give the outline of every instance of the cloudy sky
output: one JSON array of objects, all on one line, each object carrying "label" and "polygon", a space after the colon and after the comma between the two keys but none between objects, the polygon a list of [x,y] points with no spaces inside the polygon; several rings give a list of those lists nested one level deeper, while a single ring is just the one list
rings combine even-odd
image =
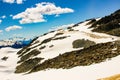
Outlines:
[{"label": "cloudy sky", "polygon": [[119,9],[120,9],[120,0],[0,0],[0,39],[4,39],[13,37],[17,36],[20,37],[22,37],[20,36],[29,38],[35,36],[41,35],[41,34],[46,32],[52,28],[55,27],[70,25],[83,21],[87,19],[93,18],[102,17],[111,13]]}]

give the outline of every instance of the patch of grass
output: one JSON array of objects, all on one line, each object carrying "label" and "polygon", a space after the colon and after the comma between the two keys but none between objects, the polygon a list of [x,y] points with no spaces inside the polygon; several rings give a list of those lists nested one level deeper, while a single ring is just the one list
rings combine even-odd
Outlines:
[{"label": "patch of grass", "polygon": [[87,23],[87,25],[92,24],[97,21],[95,20],[97,19],[91,19],[90,22]]},{"label": "patch of grass", "polygon": [[96,44],[95,42],[89,40],[79,39],[74,41],[73,40],[72,46],[73,44],[73,48],[78,48],[82,47],[86,48]]},{"label": "patch of grass", "polygon": [[49,48],[51,48],[55,45],[50,45]]},{"label": "patch of grass", "polygon": [[[47,69],[51,68],[60,69],[58,68],[68,69],[72,68],[76,66],[87,66],[95,63],[99,63],[111,58],[116,56],[120,55],[120,45],[118,43],[114,42],[115,43],[111,42],[107,42],[109,43],[103,43],[94,45],[84,49],[70,52],[65,53],[56,57],[52,59],[49,59],[44,62],[41,64],[35,66],[30,72],[30,73],[38,71]],[[115,48],[117,48],[113,53],[113,50],[111,50]]]},{"label": "patch of grass", "polygon": [[5,56],[6,57],[1,58],[1,60],[5,61],[9,58]]},{"label": "patch of grass", "polygon": [[52,39],[53,38],[49,38],[44,40],[41,42],[41,45],[45,43],[47,43],[51,41]]},{"label": "patch of grass", "polygon": [[51,40],[59,40],[67,38],[69,36],[65,36],[61,37],[54,38]]},{"label": "patch of grass", "polygon": [[[119,30],[116,30],[120,28],[120,24],[119,26],[120,20],[120,10],[117,11],[112,14],[108,16],[106,16],[97,21],[93,23],[91,27],[94,28],[93,31],[98,32],[104,33],[108,33],[108,34],[116,36],[120,36],[119,34],[120,34]],[[115,33],[115,31],[116,31],[116,32]]]},{"label": "patch of grass", "polygon": [[68,31],[75,31],[75,30],[71,28],[72,29],[68,29]]},{"label": "patch of grass", "polygon": [[20,58],[20,61],[19,59],[18,63],[23,62],[25,61],[31,57],[36,56],[41,53],[41,52],[35,49],[36,50],[33,50]]},{"label": "patch of grass", "polygon": [[[50,38],[43,40],[41,43],[36,45],[36,46],[31,47],[30,48],[31,44],[27,46],[22,49],[16,54],[20,55],[18,56],[21,57],[27,52],[30,51],[30,50],[42,45],[43,44],[50,42],[52,39],[53,38]],[[36,37],[35,41],[37,39]]]},{"label": "patch of grass", "polygon": [[47,46],[43,45],[45,46],[41,46],[39,49],[41,50],[45,48]]},{"label": "patch of grass", "polygon": [[61,35],[65,34],[61,32],[58,33],[56,33],[55,36]]},{"label": "patch of grass", "polygon": [[15,73],[21,73],[26,72],[32,69],[33,67],[34,69],[34,66],[38,64],[43,58],[33,58],[35,59],[30,59],[17,66],[16,69]]},{"label": "patch of grass", "polygon": [[116,28],[118,29],[114,29],[108,32],[107,33],[111,35],[118,36],[120,36],[120,28]]},{"label": "patch of grass", "polygon": [[17,54],[19,54],[18,58],[19,57],[23,56],[26,52],[27,52],[31,50],[31,48],[27,47],[24,49],[24,48],[20,50]]}]

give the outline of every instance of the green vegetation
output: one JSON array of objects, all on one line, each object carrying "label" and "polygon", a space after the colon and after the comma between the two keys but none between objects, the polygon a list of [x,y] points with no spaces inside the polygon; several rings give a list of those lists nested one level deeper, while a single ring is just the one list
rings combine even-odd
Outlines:
[{"label": "green vegetation", "polygon": [[61,35],[65,34],[61,32],[58,33],[56,33],[55,36]]},{"label": "green vegetation", "polygon": [[67,38],[69,36],[65,36],[61,37],[54,38],[51,40],[58,40]]},{"label": "green vegetation", "polygon": [[[69,52],[63,54],[56,57],[52,59],[49,59],[44,62],[41,64],[35,66],[30,72],[30,73],[33,72],[34,72],[47,69],[52,68],[58,69],[60,68],[67,69],[72,68],[76,66],[87,66],[95,63],[99,63],[111,58],[116,56],[120,55],[120,41],[116,41],[118,42],[113,42],[103,43],[92,46],[91,46],[88,48],[87,48],[80,50]],[[113,51],[114,48],[115,48],[117,49]]]},{"label": "green vegetation", "polygon": [[35,49],[36,50],[33,50],[25,55],[22,56],[18,62],[19,63],[25,61],[31,57],[36,56],[41,53],[41,52]]},{"label": "green vegetation", "polygon": [[19,57],[23,56],[25,53],[31,50],[32,49],[28,47],[24,47],[24,48],[20,50],[17,54],[19,54]]},{"label": "green vegetation", "polygon": [[[83,49],[74,51],[68,52],[61,54],[58,56],[54,58],[50,59],[47,60],[42,63],[40,63],[43,58],[33,58],[32,60],[32,57],[37,55],[40,54],[40,51],[36,50],[36,48],[36,47],[40,46],[40,50],[45,48],[45,44],[53,40],[57,40],[66,38],[66,36],[60,37],[56,37],[56,36],[64,34],[65,33],[61,33],[63,32],[55,34],[55,36],[44,40],[36,45],[37,46],[30,47],[32,44],[32,43],[24,48],[18,52],[18,54],[20,58],[19,64],[16,68],[16,73],[21,73],[26,72],[30,73],[52,68],[57,69],[61,68],[65,69],[69,69],[78,66],[87,66],[92,64],[99,63],[117,56],[120,55],[120,41],[109,42],[105,43],[96,44],[95,42],[89,40],[81,39],[80,39],[73,41],[72,46],[73,44],[73,48],[77,48],[84,47]],[[116,36],[120,36],[120,10],[116,11],[116,12],[97,21],[95,19],[91,19],[91,21],[87,24],[92,24],[91,28],[94,28],[93,31],[110,34]],[[76,23],[73,27],[75,27],[79,25],[79,22],[77,25]],[[73,30],[72,27],[69,27],[68,29]],[[29,51],[34,48],[35,48],[33,51]],[[51,45],[50,48],[54,46],[55,45]],[[93,36],[95,35],[90,34]],[[44,34],[45,35],[49,33]]]},{"label": "green vegetation", "polygon": [[52,39],[53,38],[49,38],[44,40],[41,42],[41,45],[45,43],[47,43],[51,41]]},{"label": "green vegetation", "polygon": [[15,73],[19,73],[26,72],[30,70],[42,60],[44,58],[33,58],[35,59],[30,59],[17,66],[16,69]]},{"label": "green vegetation", "polygon": [[120,36],[120,28],[116,28],[118,29],[114,29],[108,32],[107,33],[111,35],[118,36]]},{"label": "green vegetation", "polygon": [[96,22],[96,19],[91,19],[90,22],[87,23],[87,25],[92,24]]},{"label": "green vegetation", "polygon": [[[94,22],[91,27],[94,27],[93,31],[98,32],[106,33],[116,36],[120,36],[119,34],[120,34],[119,30],[120,28],[120,10],[119,10],[114,13],[108,16],[103,17],[103,18],[98,21]],[[117,31],[117,29],[118,29],[118,30]]]},{"label": "green vegetation", "polygon": [[55,45],[50,45],[49,48],[51,48]]},{"label": "green vegetation", "polygon": [[79,39],[74,41],[73,40],[72,46],[73,44],[73,48],[79,48],[84,47],[85,48],[89,47],[96,44],[95,43],[95,42],[89,40]]},{"label": "green vegetation", "polygon": [[9,58],[8,57],[4,56],[6,57],[4,57],[0,59],[5,61]]},{"label": "green vegetation", "polygon": [[45,46],[41,46],[39,49],[41,50],[45,48],[47,46],[43,45]]}]

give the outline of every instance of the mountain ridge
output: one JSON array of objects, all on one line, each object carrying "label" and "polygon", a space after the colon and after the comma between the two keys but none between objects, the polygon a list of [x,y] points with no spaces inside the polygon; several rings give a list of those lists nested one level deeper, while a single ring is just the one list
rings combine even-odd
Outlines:
[{"label": "mountain ridge", "polygon": [[6,47],[17,48],[24,48],[22,47],[26,46],[31,43],[32,39],[28,39],[21,37],[12,37],[14,38],[10,38],[5,40],[0,40],[0,48]]},{"label": "mountain ridge", "polygon": [[[19,65],[16,68],[16,73],[29,72],[35,72],[41,70],[43,70],[49,68],[65,68],[65,64],[69,64],[69,59],[66,58],[68,60],[68,61],[67,63],[64,63],[66,61],[60,62],[63,60],[66,59],[64,58],[60,61],[59,61],[60,57],[59,59],[60,56],[64,56],[64,54],[68,52],[72,59],[74,60],[74,56],[71,55],[73,55],[72,52],[76,52],[80,50],[81,51],[83,50],[85,53],[86,54],[87,49],[85,48],[88,48],[90,52],[92,52],[90,49],[95,46],[102,45],[99,51],[103,50],[102,49],[102,46],[106,46],[105,50],[106,49],[110,46],[111,42],[116,43],[117,44],[113,45],[113,46],[117,45],[119,48],[119,43],[120,37],[117,35],[116,34],[112,35],[109,34],[109,27],[108,23],[111,24],[115,21],[118,20],[116,24],[118,24],[119,20],[119,14],[118,16],[119,10],[110,15],[102,18],[96,19],[90,19],[86,21],[82,22],[79,23],[72,26],[70,26],[66,29],[61,29],[49,32],[35,39],[30,45],[23,49],[18,52],[18,53],[20,60],[18,61]],[[101,56],[102,59],[99,61],[102,62],[107,59],[114,57],[115,57],[115,53],[118,54],[116,53],[118,52],[112,53],[110,52],[112,51],[111,47],[109,50],[108,48],[108,52],[106,51],[106,54],[107,52],[109,56],[107,57]],[[114,30],[119,28],[120,26],[113,28],[114,27],[113,25],[111,29],[111,26],[110,29]],[[106,33],[103,29],[99,28],[102,26],[103,28],[105,24],[106,26],[105,27]],[[95,63],[94,62],[94,60],[91,62],[86,63],[86,67],[88,63],[89,64]],[[33,60],[34,65],[30,64],[28,64],[28,63]],[[63,67],[58,67],[61,63]],[[77,44],[74,44],[72,43],[76,41],[76,43]],[[90,56],[94,59],[95,53],[94,56]],[[79,66],[80,63],[79,63],[75,66]],[[58,58],[58,62],[53,62],[57,60]],[[24,68],[26,67],[22,67],[26,65],[28,67]],[[117,43],[115,42],[113,42],[117,40],[118,40]],[[58,64],[57,67],[53,67],[57,65],[55,64]],[[100,48],[95,48],[95,50],[96,50]],[[109,20],[105,22],[104,21],[104,20]],[[110,19],[111,17],[115,19]],[[98,25],[98,22],[100,26],[96,26]],[[105,45],[108,44],[108,47]],[[71,62],[74,63],[75,61]],[[47,64],[50,64],[52,65],[48,65]],[[105,55],[105,52],[104,54],[102,55]],[[76,57],[75,60],[77,60]],[[52,67],[49,66],[53,65],[52,66]],[[77,41],[75,40],[79,40]],[[119,51],[118,49],[117,51]],[[109,54],[111,53],[111,55]],[[77,61],[79,62],[79,60]],[[113,17],[114,16],[116,17]],[[100,30],[102,31],[99,31]],[[86,43],[88,44],[85,44]],[[73,47],[74,46],[76,47]],[[100,54],[99,55],[100,57]]]},{"label": "mountain ridge", "polygon": [[[120,33],[119,30],[120,26],[118,24],[119,22],[119,16],[120,10],[119,10],[107,16],[102,18],[96,18],[91,19],[75,24],[75,25],[48,32],[33,39],[28,45],[21,48],[12,48],[8,46],[6,47],[0,48],[0,54],[1,52],[0,61],[0,75],[4,75],[0,77],[3,80],[41,80],[39,79],[48,80],[65,80],[63,79],[72,80],[76,79],[79,80],[98,80],[104,77],[116,74],[119,74],[120,68],[119,69],[120,63],[119,65],[120,59],[120,37],[118,34]],[[114,35],[110,33],[115,32]],[[114,25],[111,27],[112,23]],[[113,26],[117,25],[116,27]],[[112,19],[109,18],[114,18]]]}]

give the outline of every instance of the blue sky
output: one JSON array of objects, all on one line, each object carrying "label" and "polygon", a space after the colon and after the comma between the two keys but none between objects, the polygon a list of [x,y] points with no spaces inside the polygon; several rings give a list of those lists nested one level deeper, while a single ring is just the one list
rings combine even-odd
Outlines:
[{"label": "blue sky", "polygon": [[0,0],[0,39],[4,39],[14,37],[16,36],[21,37],[27,37],[27,38],[40,35],[46,32],[53,27],[65,25],[72,24],[72,23],[74,24],[83,21],[87,19],[101,17],[108,15],[117,10],[120,9],[120,0]]}]

